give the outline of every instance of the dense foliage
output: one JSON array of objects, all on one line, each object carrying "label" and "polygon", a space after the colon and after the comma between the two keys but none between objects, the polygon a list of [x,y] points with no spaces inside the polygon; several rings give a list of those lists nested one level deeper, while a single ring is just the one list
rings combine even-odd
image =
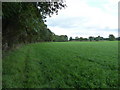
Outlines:
[{"label": "dense foliage", "polygon": [[112,34],[109,35],[109,40],[112,41],[116,40],[115,39],[115,36]]},{"label": "dense foliage", "polygon": [[61,42],[68,41],[68,39],[67,35],[62,35],[58,36],[60,35],[55,35],[54,41],[57,42]]},{"label": "dense foliage", "polygon": [[3,21],[2,19],[3,31],[3,49],[7,47],[8,48],[10,48],[17,44],[24,43],[28,43],[44,41],[53,41],[54,37],[55,36],[53,32],[50,31],[50,29],[48,29],[46,24],[44,23],[47,15],[51,16],[54,13],[58,14],[58,9],[62,9],[60,8],[67,6],[62,2],[30,2],[3,2],[2,5],[2,9],[3,15],[2,13]]}]

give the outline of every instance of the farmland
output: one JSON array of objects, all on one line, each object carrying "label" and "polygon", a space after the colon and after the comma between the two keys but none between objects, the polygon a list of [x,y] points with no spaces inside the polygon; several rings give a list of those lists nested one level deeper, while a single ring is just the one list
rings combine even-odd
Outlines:
[{"label": "farmland", "polygon": [[3,58],[3,88],[114,88],[118,87],[118,42],[116,41],[102,41],[100,42],[52,42],[38,43],[25,45],[17,49],[11,51],[6,54]]}]

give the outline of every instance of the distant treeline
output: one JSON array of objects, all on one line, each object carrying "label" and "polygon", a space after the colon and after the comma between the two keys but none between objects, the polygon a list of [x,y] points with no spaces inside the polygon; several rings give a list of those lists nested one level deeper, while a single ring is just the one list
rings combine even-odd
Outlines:
[{"label": "distant treeline", "polygon": [[116,38],[115,37],[113,34],[110,34],[108,38],[105,38],[100,36],[96,37],[91,36],[88,38],[79,37],[81,38],[77,37],[76,36],[74,40],[72,37],[71,38],[70,36],[69,41],[101,41],[106,40],[111,41],[120,40],[120,37]]}]

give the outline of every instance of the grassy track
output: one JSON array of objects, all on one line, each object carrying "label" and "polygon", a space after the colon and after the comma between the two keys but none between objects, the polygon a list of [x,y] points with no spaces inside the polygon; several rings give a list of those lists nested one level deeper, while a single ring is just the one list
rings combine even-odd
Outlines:
[{"label": "grassy track", "polygon": [[17,87],[24,88],[28,88],[26,87],[33,88],[65,88],[95,88],[110,88],[118,87],[118,58],[118,42],[112,42],[106,41],[108,42],[61,42],[41,43],[31,44],[21,47],[21,48],[8,53],[3,59],[3,88],[9,87],[10,88],[19,88]]}]

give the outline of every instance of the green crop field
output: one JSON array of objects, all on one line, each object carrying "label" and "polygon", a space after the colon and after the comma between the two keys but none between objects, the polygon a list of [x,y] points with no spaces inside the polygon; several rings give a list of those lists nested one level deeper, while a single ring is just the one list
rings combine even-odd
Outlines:
[{"label": "green crop field", "polygon": [[54,42],[38,43],[25,45],[17,49],[11,51],[6,54],[3,58],[3,88],[114,88],[118,87],[118,42],[116,41],[102,41],[100,42]]}]

